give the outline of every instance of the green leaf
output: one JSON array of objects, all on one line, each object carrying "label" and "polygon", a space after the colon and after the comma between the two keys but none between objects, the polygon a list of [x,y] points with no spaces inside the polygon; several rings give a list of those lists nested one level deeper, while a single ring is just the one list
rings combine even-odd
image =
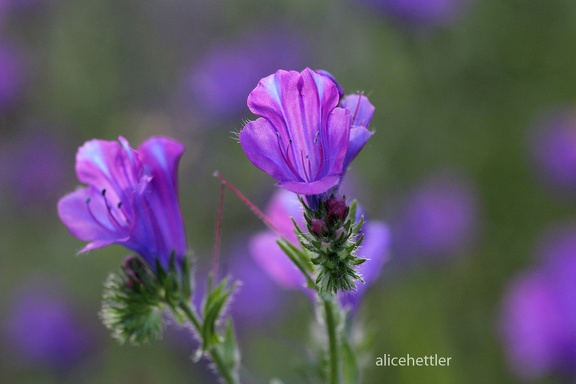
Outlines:
[{"label": "green leaf", "polygon": [[356,220],[357,206],[357,201],[356,199],[352,201],[348,214],[348,217],[352,223],[353,222]]},{"label": "green leaf", "polygon": [[[308,271],[311,270],[308,260],[313,263],[313,261],[308,259],[306,255],[303,255],[302,251],[295,247],[286,240],[285,239],[281,239],[276,242],[284,252],[302,273],[306,279],[309,287],[316,287]],[[307,259],[306,262],[302,260]]]},{"label": "green leaf", "polygon": [[224,363],[231,371],[236,372],[240,365],[240,354],[236,342],[235,334],[232,320],[228,319],[224,336],[222,343],[219,347],[222,353],[222,357],[224,361]]},{"label": "green leaf", "polygon": [[362,227],[364,223],[364,216],[361,216],[361,218],[357,224],[352,228],[352,232],[354,233],[358,233]]},{"label": "green leaf", "polygon": [[213,290],[209,290],[205,300],[203,311],[204,322],[202,332],[204,343],[203,347],[205,350],[210,348],[214,345],[222,342],[222,338],[218,334],[216,330],[217,321],[236,287],[236,283],[229,287],[229,278],[224,278]]},{"label": "green leaf", "polygon": [[181,289],[182,297],[184,301],[189,301],[191,297],[193,292],[192,287],[192,278],[190,273],[191,269],[190,262],[188,257],[184,257],[184,262],[182,268],[181,285]]}]

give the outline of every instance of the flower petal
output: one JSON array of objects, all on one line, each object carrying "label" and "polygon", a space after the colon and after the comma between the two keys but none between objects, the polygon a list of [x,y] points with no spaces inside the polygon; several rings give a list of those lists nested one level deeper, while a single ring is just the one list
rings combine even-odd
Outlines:
[{"label": "flower petal", "polygon": [[288,190],[295,193],[305,195],[317,195],[323,193],[327,191],[331,188],[337,185],[340,181],[341,175],[332,175],[311,183],[305,182],[293,182],[289,181],[285,182],[279,182],[277,185]]},{"label": "flower petal", "polygon": [[296,245],[299,244],[291,218],[293,218],[302,230],[306,225],[303,213],[303,209],[297,195],[285,189],[276,189],[267,206],[266,213],[268,217],[280,234],[286,239]]},{"label": "flower petal", "polygon": [[388,227],[385,223],[378,221],[370,221],[365,224],[364,229],[365,238],[358,252],[358,256],[369,260],[359,266],[359,270],[366,284],[370,284],[376,280],[380,274],[383,264],[389,259],[390,235],[390,231]]},{"label": "flower petal", "polygon": [[352,94],[344,97],[340,103],[340,107],[348,109],[351,111],[353,118],[352,124],[357,126],[361,126],[368,127],[374,114],[375,108],[366,97],[361,94]]},{"label": "flower petal", "polygon": [[343,306],[348,306],[353,310],[357,308],[360,301],[369,284],[374,283],[381,273],[383,264],[387,261],[389,256],[390,234],[388,226],[382,222],[372,221],[365,223],[364,228],[365,238],[358,252],[358,256],[369,259],[358,267],[358,271],[364,280],[364,283],[359,283],[355,292],[339,293],[339,298]]},{"label": "flower petal", "polygon": [[78,151],[76,157],[76,172],[79,180],[84,183],[94,187],[101,191],[105,189],[111,204],[116,204],[121,201],[126,205],[130,200],[126,194],[131,192],[139,182],[138,177],[141,169],[140,162],[135,152],[130,148],[115,141],[96,140],[92,140],[85,143]]},{"label": "flower petal", "polygon": [[305,279],[302,274],[294,265],[287,256],[281,249],[276,242],[280,238],[274,232],[261,232],[251,238],[249,246],[251,254],[259,266],[277,283],[287,288],[299,288],[303,287],[305,283]]},{"label": "flower petal", "polygon": [[339,108],[335,108],[329,116],[325,135],[328,139],[323,142],[324,146],[324,161],[327,167],[326,174],[343,174],[346,169],[346,157],[348,154],[351,137],[351,131],[350,124],[351,120],[350,113],[347,109]]},{"label": "flower petal", "polygon": [[[91,242],[81,252],[101,247],[124,240],[126,237],[125,233],[114,228],[110,222],[104,207],[94,195],[98,196],[98,192],[89,188],[81,188],[61,198],[58,203],[58,211],[60,218],[72,234],[81,240]],[[89,207],[93,211],[90,213]],[[89,198],[93,200],[88,202]]]},{"label": "flower petal", "polygon": [[329,72],[325,70],[321,69],[316,69],[315,72],[323,76],[327,77],[331,80],[333,81],[337,88],[339,95],[339,96],[341,99],[344,95],[344,91],[340,84],[339,84],[334,76]]},{"label": "flower petal", "polygon": [[280,140],[274,127],[268,120],[261,118],[245,125],[239,135],[240,144],[250,161],[257,167],[278,180],[293,180],[298,178],[298,175],[285,156],[286,156],[280,146]]},{"label": "flower petal", "polygon": [[[280,70],[273,74],[262,79],[248,97],[248,107],[253,113],[269,120],[279,130],[293,122],[299,124],[301,117],[294,114],[294,110],[300,110],[300,101],[302,101],[305,108],[310,108],[311,113],[324,113],[324,117],[337,106],[339,98],[338,91],[335,84],[328,78],[318,74],[308,68],[301,72]],[[322,111],[317,108],[321,107]]]},{"label": "flower petal", "polygon": [[178,258],[184,256],[187,252],[185,231],[178,198],[177,170],[180,159],[184,151],[184,145],[174,140],[163,137],[152,137],[144,142],[138,149],[145,173],[151,177],[147,191],[144,195],[154,221],[155,234],[160,237],[158,247],[158,256],[162,262],[167,262],[173,251]]},{"label": "flower petal", "polygon": [[[264,145],[267,156],[276,166],[252,160],[258,154],[250,153],[251,159],[260,169],[268,168],[267,172],[281,181],[306,182],[310,183],[319,180],[332,173],[340,173],[347,145],[350,123],[345,109],[337,113],[335,109],[339,98],[336,86],[330,79],[306,68],[301,74],[295,71],[279,71],[275,74],[262,79],[248,99],[248,105],[251,110],[268,121],[257,123],[262,128],[266,126],[267,136],[253,142]],[[244,128],[253,128],[255,123],[250,123]]]},{"label": "flower petal", "polygon": [[346,170],[350,164],[359,153],[370,137],[372,136],[373,132],[369,131],[366,127],[362,126],[351,126],[350,133],[349,142],[344,162],[344,170]]}]

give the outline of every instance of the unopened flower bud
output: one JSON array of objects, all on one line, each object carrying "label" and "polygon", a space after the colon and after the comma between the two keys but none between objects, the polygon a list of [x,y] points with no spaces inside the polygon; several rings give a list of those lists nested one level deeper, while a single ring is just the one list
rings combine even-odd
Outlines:
[{"label": "unopened flower bud", "polygon": [[340,220],[344,220],[348,213],[348,207],[342,195],[340,195],[330,197],[326,202],[328,211],[329,217],[333,219]]},{"label": "unopened flower bud", "polygon": [[311,222],[311,229],[313,233],[321,237],[324,233],[328,232],[328,228],[325,223],[324,219],[312,219]]},{"label": "unopened flower bud", "polygon": [[137,256],[133,255],[127,257],[124,261],[123,268],[127,276],[126,280],[126,284],[132,289],[136,289],[137,285],[135,284],[144,284],[143,280],[146,267],[142,259]]}]

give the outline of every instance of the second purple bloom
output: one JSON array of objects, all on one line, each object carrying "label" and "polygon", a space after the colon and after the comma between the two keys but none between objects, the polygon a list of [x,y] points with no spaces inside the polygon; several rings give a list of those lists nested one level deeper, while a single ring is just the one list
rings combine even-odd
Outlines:
[{"label": "second purple bloom", "polygon": [[170,257],[174,255],[178,262],[182,262],[187,250],[183,220],[179,206],[177,184],[177,167],[185,146],[174,140],[163,137],[153,137],[144,142],[137,150],[132,149],[126,139],[120,137],[119,142],[99,140],[88,141],[79,149],[76,158],[76,172],[80,181],[86,183],[88,187],[78,189],[59,200],[58,211],[61,219],[75,237],[90,243],[81,250],[86,251],[106,246],[113,243],[120,244],[141,255],[151,268],[155,269],[157,260],[163,268],[167,268]]},{"label": "second purple bloom", "polygon": [[340,98],[339,87],[332,79],[308,68],[301,72],[281,70],[270,76],[263,78],[248,97],[248,105],[251,111],[262,117],[255,121],[249,122],[240,133],[239,138],[243,149],[252,163],[279,181],[278,185],[297,194],[316,195],[324,193],[338,185],[349,164],[359,152],[371,135],[367,127],[374,109],[366,97],[359,95],[355,95],[355,104],[348,98],[339,107]]}]

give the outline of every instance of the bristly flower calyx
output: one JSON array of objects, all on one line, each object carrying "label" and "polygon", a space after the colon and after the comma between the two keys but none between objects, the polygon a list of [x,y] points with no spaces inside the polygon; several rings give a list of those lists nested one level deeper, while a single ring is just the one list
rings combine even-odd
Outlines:
[{"label": "bristly flower calyx", "polygon": [[164,309],[168,306],[176,316],[177,320],[181,322],[185,321],[185,317],[178,317],[179,312],[175,310],[182,302],[189,302],[192,294],[189,263],[186,257],[183,264],[177,267],[175,256],[171,256],[167,271],[158,263],[155,274],[140,256],[129,256],[118,272],[111,273],[105,283],[101,316],[104,323],[112,332],[113,336],[121,342],[128,342],[138,345],[161,337],[164,326]]},{"label": "bristly flower calyx", "polygon": [[303,248],[309,252],[315,273],[315,283],[320,294],[335,294],[342,291],[354,291],[358,281],[364,282],[357,270],[357,266],[363,263],[367,260],[356,256],[356,251],[363,241],[363,234],[360,234],[363,223],[363,217],[355,223],[357,204],[354,200],[349,207],[345,202],[345,198],[339,195],[333,195],[326,199],[322,200],[316,209],[312,209],[300,198],[303,207],[307,230],[307,234],[294,222],[298,238]]}]

